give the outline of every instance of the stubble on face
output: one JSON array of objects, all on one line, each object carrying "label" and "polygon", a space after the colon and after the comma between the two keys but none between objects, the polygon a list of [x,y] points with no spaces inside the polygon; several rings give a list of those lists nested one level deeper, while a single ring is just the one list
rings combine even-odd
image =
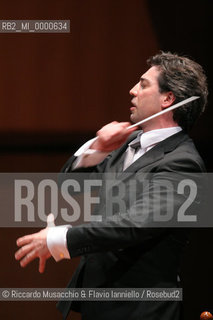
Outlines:
[{"label": "stubble on face", "polygon": [[130,109],[131,114],[130,118],[133,123],[135,123],[144,119],[160,111],[161,111],[161,103],[160,99],[161,95],[159,91],[158,78],[160,72],[157,67],[151,67],[147,72],[142,75],[139,82],[130,90],[130,94],[134,97],[131,101],[132,105]]}]

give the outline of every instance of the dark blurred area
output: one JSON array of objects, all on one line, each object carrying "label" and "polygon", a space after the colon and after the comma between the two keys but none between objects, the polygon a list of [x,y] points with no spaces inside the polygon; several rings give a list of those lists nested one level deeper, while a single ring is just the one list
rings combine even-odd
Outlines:
[{"label": "dark blurred area", "polygon": [[[71,154],[84,142],[93,136],[100,127],[113,120],[128,121],[130,100],[129,91],[146,69],[146,59],[160,50],[175,52],[186,55],[194,59],[204,67],[208,78],[209,88],[209,102],[206,110],[191,133],[196,145],[204,160],[208,171],[213,172],[213,157],[211,149],[213,134],[211,120],[213,113],[211,109],[212,101],[213,68],[210,44],[212,40],[213,20],[213,5],[211,0],[186,1],[126,0],[89,0],[85,1],[73,0],[52,0],[12,1],[1,0],[0,5],[1,19],[25,20],[30,19],[36,20],[70,19],[71,31],[67,34],[0,34],[0,146],[0,172],[58,172]],[[211,251],[212,229],[198,229],[191,235],[191,241],[185,253],[182,272],[184,307],[184,320],[199,320],[200,312],[213,309],[213,285],[212,266],[213,260]],[[44,275],[38,274],[36,261],[23,270],[13,257],[16,250],[16,238],[24,234],[37,231],[30,229],[1,228],[1,270],[0,287],[65,287],[79,260],[55,262],[51,259],[47,264],[47,269]],[[53,302],[0,302],[0,318],[5,319],[62,319]],[[79,315],[72,313],[71,319],[80,319]]]}]

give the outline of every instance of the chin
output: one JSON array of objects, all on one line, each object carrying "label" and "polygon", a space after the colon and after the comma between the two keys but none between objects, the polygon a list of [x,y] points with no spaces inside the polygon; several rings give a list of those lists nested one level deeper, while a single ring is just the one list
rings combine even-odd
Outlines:
[{"label": "chin", "polygon": [[138,122],[137,121],[136,122],[135,117],[132,113],[130,116],[130,120],[134,123]]},{"label": "chin", "polygon": [[142,120],[141,118],[137,117],[137,115],[133,114],[132,115],[131,113],[130,118],[133,123],[136,123]]}]

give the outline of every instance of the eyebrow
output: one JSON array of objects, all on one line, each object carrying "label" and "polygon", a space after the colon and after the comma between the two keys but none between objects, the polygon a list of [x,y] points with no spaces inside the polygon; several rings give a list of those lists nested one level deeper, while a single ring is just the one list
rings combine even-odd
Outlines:
[{"label": "eyebrow", "polygon": [[149,84],[151,82],[147,79],[142,77],[140,78],[140,82]]}]

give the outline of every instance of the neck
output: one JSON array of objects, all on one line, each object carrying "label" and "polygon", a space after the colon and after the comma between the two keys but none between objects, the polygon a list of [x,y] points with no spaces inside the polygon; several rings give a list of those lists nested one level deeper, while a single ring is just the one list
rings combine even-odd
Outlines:
[{"label": "neck", "polygon": [[178,125],[178,123],[173,120],[173,116],[171,115],[164,115],[160,116],[155,118],[156,119],[151,120],[146,123],[142,124],[141,129],[142,127],[143,132],[146,132],[151,131],[157,129],[169,128],[173,127],[177,127]]}]

